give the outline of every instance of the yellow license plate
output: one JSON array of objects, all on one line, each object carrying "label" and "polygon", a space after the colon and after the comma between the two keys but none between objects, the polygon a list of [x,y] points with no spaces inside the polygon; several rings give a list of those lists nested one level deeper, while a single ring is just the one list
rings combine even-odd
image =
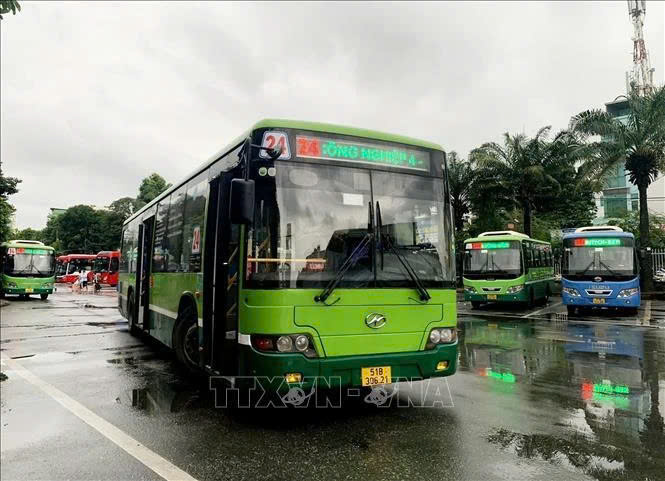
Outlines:
[{"label": "yellow license plate", "polygon": [[25,292],[27,293],[31,293],[33,292],[33,288],[25,288]]},{"label": "yellow license plate", "polygon": [[391,366],[383,366],[381,367],[367,367],[361,369],[362,382],[362,386],[372,386],[386,384],[391,384]]},{"label": "yellow license plate", "polygon": [[488,300],[495,300],[497,299],[497,295],[495,294],[488,294],[487,297]]},{"label": "yellow license plate", "polygon": [[593,298],[593,304],[605,304],[605,299],[603,298]]}]

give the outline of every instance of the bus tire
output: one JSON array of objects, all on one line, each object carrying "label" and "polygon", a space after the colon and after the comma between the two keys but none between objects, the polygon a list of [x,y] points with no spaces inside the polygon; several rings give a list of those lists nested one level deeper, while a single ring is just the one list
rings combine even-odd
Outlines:
[{"label": "bus tire", "polygon": [[47,300],[49,294],[47,293],[44,293],[40,294],[41,301],[42,300],[44,301]]},{"label": "bus tire", "polygon": [[0,291],[0,299],[4,299],[5,297],[5,292],[1,290]]},{"label": "bus tire", "polygon": [[471,301],[472,307],[472,309],[479,309],[481,305],[481,302],[479,301]]},{"label": "bus tire", "polygon": [[528,308],[531,309],[534,307],[535,303],[534,295],[534,291],[532,287],[531,289],[529,289],[527,305]]},{"label": "bus tire", "polygon": [[571,316],[575,314],[576,308],[576,307],[572,305],[568,305],[566,306],[568,315]]},{"label": "bus tire", "polygon": [[194,310],[191,305],[187,305],[179,312],[174,329],[173,340],[173,345],[177,360],[190,372],[196,374],[200,374],[199,359],[198,328],[196,315]]},{"label": "bus tire", "polygon": [[636,316],[638,313],[638,308],[636,307],[628,307],[630,308],[625,308],[624,313],[629,316]]}]

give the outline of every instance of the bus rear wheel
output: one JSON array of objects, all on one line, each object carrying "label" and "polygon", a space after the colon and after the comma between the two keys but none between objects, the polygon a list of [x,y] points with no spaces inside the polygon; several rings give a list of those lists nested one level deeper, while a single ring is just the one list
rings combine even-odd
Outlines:
[{"label": "bus rear wheel", "polygon": [[189,371],[193,373],[200,373],[199,362],[199,354],[198,327],[196,317],[191,307],[186,307],[178,316],[173,338],[173,343],[177,359]]},{"label": "bus rear wheel", "polygon": [[47,300],[49,294],[47,293],[44,293],[40,294],[41,301],[42,300]]}]

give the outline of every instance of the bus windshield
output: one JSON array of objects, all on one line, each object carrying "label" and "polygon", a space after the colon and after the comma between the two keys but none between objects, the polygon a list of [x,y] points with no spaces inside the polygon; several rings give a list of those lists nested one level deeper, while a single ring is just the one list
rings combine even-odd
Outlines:
[{"label": "bus windshield", "polygon": [[339,287],[412,287],[413,281],[394,252],[401,254],[413,268],[425,287],[442,287],[454,279],[454,261],[449,253],[451,229],[445,204],[442,179],[409,174],[375,171],[356,168],[279,162],[275,164],[275,175],[256,176],[256,197],[255,224],[249,235],[247,282],[251,287],[324,287],[336,274],[345,261],[368,234],[370,204],[380,203],[384,238],[389,237],[396,251],[385,250],[378,242],[370,243],[367,248],[355,253],[354,263],[340,282]]},{"label": "bus windshield", "polygon": [[494,278],[515,278],[520,276],[522,272],[520,241],[488,241],[486,242],[468,243],[465,253],[464,260],[464,276],[471,279]]},{"label": "bus windshield", "polygon": [[626,277],[631,278],[635,277],[637,273],[634,250],[631,239],[622,239],[621,245],[587,246],[575,246],[573,241],[564,243],[564,254],[562,270],[562,276],[569,278],[576,278],[580,279],[597,277],[601,277],[605,280],[619,280]]},{"label": "bus windshield", "polygon": [[93,264],[93,271],[96,272],[100,272],[107,271],[109,268],[109,257],[96,257]]},{"label": "bus windshield", "polygon": [[6,257],[4,264],[4,274],[14,277],[50,277],[54,275],[55,259],[53,252],[45,249],[17,248],[9,248]]}]

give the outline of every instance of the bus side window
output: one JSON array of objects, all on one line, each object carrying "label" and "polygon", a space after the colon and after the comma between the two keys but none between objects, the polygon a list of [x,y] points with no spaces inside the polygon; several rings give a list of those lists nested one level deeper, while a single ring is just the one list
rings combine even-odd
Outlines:
[{"label": "bus side window", "polygon": [[167,272],[182,272],[182,266],[183,223],[184,215],[185,193],[186,186],[182,186],[175,192],[171,196],[171,202],[169,210],[168,223],[166,233],[166,241],[168,256]]},{"label": "bus side window", "polygon": [[111,258],[110,268],[110,272],[117,272],[119,269],[119,259],[116,257],[112,257],[114,258]]},{"label": "bus side window", "polygon": [[168,249],[166,233],[168,222],[168,215],[170,200],[170,196],[161,201],[158,206],[157,213],[155,220],[155,228],[153,250],[152,272],[167,272],[168,262]]}]

